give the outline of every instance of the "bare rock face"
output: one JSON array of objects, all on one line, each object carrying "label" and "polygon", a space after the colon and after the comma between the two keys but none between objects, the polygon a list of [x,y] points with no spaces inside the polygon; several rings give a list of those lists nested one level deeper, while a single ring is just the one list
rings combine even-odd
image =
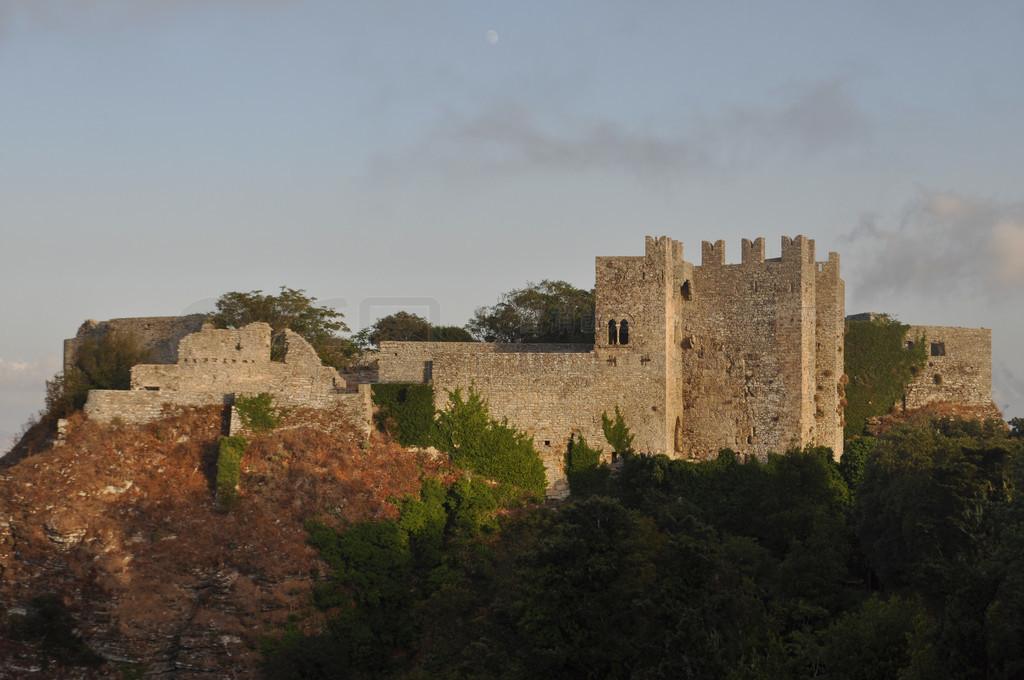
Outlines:
[{"label": "bare rock face", "polygon": [[395,514],[387,499],[418,491],[420,471],[438,466],[427,454],[411,454],[390,443],[374,442],[369,452],[330,413],[298,410],[276,431],[253,439],[244,455],[240,501],[228,515],[217,512],[214,500],[214,482],[221,424],[220,407],[191,409],[142,428],[109,428],[73,415],[68,425],[65,444],[24,458],[0,472],[0,678],[249,678],[259,676],[259,640],[291,623],[311,632],[323,624],[318,614],[307,611],[313,575],[327,569],[306,541],[305,521],[316,518],[336,524]]}]

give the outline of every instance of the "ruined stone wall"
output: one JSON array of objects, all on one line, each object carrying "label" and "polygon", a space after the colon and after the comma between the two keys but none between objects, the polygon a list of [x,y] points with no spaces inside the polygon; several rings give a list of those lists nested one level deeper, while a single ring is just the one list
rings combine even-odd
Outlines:
[{"label": "ruined stone wall", "polygon": [[271,327],[264,323],[253,323],[241,329],[206,329],[181,339],[178,350],[178,362],[174,364],[142,364],[132,368],[131,389],[126,391],[91,391],[85,409],[86,415],[107,422],[116,417],[125,422],[146,422],[158,417],[163,404],[183,405],[232,404],[236,394],[271,393],[278,405],[289,407],[334,408],[349,406],[357,410],[353,417],[359,422],[367,424],[370,411],[368,387],[353,395],[344,380],[333,368],[323,366],[312,347],[299,335],[286,330],[284,359],[280,362],[270,360]]},{"label": "ruined stone wall", "polygon": [[930,326],[911,326],[906,333],[905,342],[916,342],[923,334],[928,347],[927,365],[909,387],[905,401],[905,408],[919,408],[933,402],[947,402],[964,406],[992,408],[991,385],[991,329]]},{"label": "ruined stone wall", "polygon": [[152,351],[151,363],[160,364],[172,364],[177,362],[179,341],[189,334],[197,332],[202,329],[206,317],[202,314],[184,316],[121,318],[99,322],[90,320],[83,323],[74,337],[64,341],[64,371],[73,367],[76,353],[82,342],[87,339],[97,340],[103,335],[111,331],[116,331],[134,336],[142,346]]}]

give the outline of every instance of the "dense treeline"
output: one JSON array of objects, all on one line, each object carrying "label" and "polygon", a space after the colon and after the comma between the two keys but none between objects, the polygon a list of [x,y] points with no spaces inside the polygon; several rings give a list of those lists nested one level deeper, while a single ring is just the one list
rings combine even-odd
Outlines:
[{"label": "dense treeline", "polygon": [[574,497],[560,506],[499,510],[500,498],[479,478],[464,477],[446,486],[436,481],[425,483],[419,498],[400,501],[401,519],[355,526],[341,534],[316,525],[310,535],[332,568],[322,579],[315,601],[331,618],[324,634],[307,637],[295,631],[267,642],[268,678],[371,677],[418,678],[1014,678],[1024,672],[1024,504],[1014,490],[1024,483],[1022,444],[998,422],[947,420],[897,426],[876,440],[855,440],[837,465],[828,449],[810,448],[743,462],[729,450],[705,464],[627,454],[616,474],[580,475],[582,467],[600,468],[586,443],[576,453]]}]

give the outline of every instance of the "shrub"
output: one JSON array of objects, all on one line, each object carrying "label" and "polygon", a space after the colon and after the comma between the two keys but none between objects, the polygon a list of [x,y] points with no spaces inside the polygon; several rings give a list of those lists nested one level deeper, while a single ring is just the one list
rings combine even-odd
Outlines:
[{"label": "shrub", "polygon": [[425,447],[433,444],[433,434],[435,410],[434,405],[434,393],[431,385],[394,383],[372,385],[373,402],[378,406],[378,423],[381,429],[390,433],[402,446],[418,446]]},{"label": "shrub", "polygon": [[566,474],[572,496],[582,497],[602,493],[607,490],[607,482],[610,475],[610,470],[607,465],[600,462],[601,450],[589,447],[581,435],[578,440],[571,439],[566,454]]},{"label": "shrub", "polygon": [[602,414],[602,427],[607,441],[612,447],[613,451],[619,454],[633,453],[632,444],[634,437],[630,432],[628,427],[625,423],[619,407],[616,404],[615,411],[615,416],[614,420],[610,418],[606,412]]},{"label": "shrub", "polygon": [[242,436],[220,437],[217,465],[216,500],[218,510],[225,513],[229,512],[237,502],[241,463],[242,456],[248,445],[248,440]]},{"label": "shrub", "polygon": [[449,392],[449,405],[437,415],[437,446],[448,453],[455,463],[505,485],[519,488],[538,498],[542,497],[547,484],[544,466],[531,438],[508,424],[507,419],[500,422],[491,418],[486,400],[472,387],[464,401],[460,389]]},{"label": "shrub", "polygon": [[246,428],[254,432],[264,432],[276,428],[287,414],[290,409],[276,408],[273,404],[273,395],[264,392],[254,396],[237,395],[234,406]]}]

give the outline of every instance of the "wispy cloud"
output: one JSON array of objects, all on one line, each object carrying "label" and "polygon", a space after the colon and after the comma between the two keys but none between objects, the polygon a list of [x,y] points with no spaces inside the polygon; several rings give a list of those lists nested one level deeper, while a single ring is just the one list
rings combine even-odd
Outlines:
[{"label": "wispy cloud", "polygon": [[761,108],[738,107],[711,113],[693,110],[632,123],[579,113],[566,113],[572,104],[563,102],[562,114],[554,119],[513,100],[498,100],[473,113],[440,112],[437,123],[406,150],[376,159],[371,168],[377,174],[417,172],[425,166],[457,176],[542,170],[614,170],[643,178],[673,178],[759,166],[770,153],[815,154],[863,140],[871,133],[872,123],[851,92],[851,76],[794,86]]},{"label": "wispy cloud", "polygon": [[859,226],[845,236],[845,241],[857,255],[853,279],[860,294],[868,298],[896,293],[933,297],[939,292],[944,296],[983,296],[992,301],[1003,300],[1024,294],[1024,203],[1012,203],[963,195],[953,191],[936,191],[921,186],[916,197],[907,204],[898,218],[887,220],[876,215],[864,214]]}]

